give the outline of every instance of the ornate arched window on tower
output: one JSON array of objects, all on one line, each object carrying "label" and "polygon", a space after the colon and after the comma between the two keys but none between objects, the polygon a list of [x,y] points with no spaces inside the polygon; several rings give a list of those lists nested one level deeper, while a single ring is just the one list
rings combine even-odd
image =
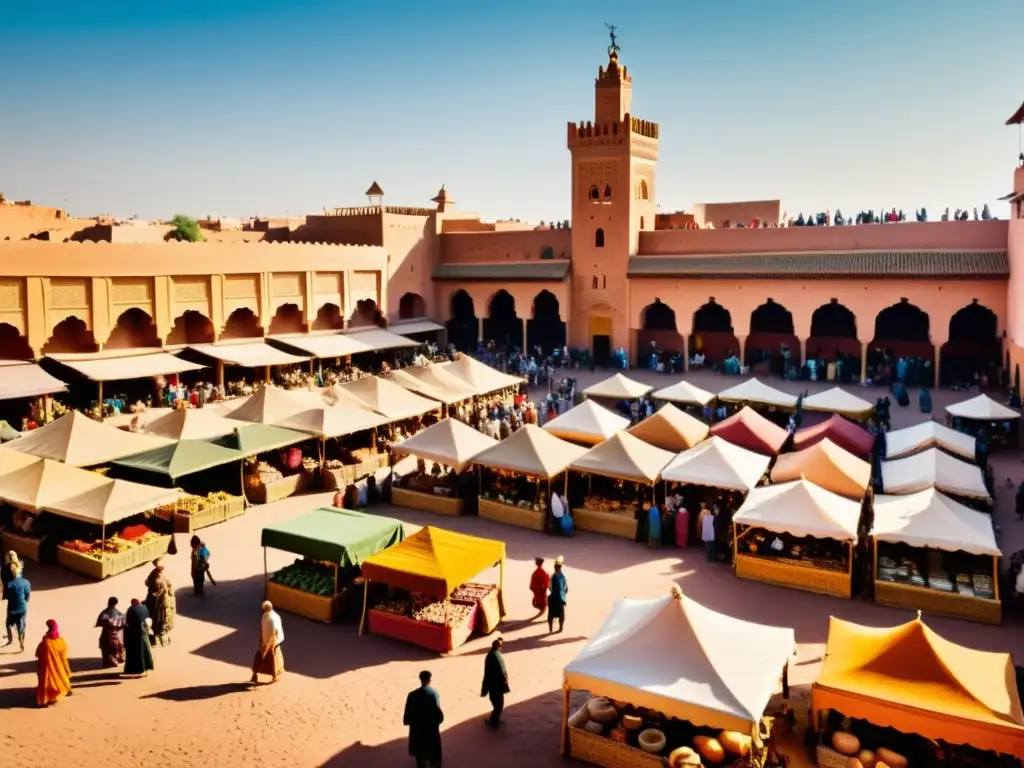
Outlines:
[{"label": "ornate arched window on tower", "polygon": [[599,285],[598,277],[595,274],[592,278],[592,289],[598,289]]},{"label": "ornate arched window on tower", "polygon": [[604,190],[604,200],[607,201],[611,200],[612,196],[612,193],[610,185],[605,185]]},{"label": "ornate arched window on tower", "polygon": [[649,189],[646,180],[641,179],[638,191],[638,199],[645,200],[649,200]]},{"label": "ornate arched window on tower", "polygon": [[599,248],[603,248],[605,244],[605,234],[603,228],[597,228],[595,235],[595,247]]},{"label": "ornate arched window on tower", "polygon": [[595,201],[600,200],[600,189],[595,185],[591,185],[589,192],[589,199]]}]

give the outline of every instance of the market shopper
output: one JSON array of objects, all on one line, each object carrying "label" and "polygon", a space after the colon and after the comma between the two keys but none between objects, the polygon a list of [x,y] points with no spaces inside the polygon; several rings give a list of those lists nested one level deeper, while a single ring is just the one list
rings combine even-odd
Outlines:
[{"label": "market shopper", "polygon": [[3,597],[7,602],[6,619],[5,623],[7,635],[6,645],[13,645],[13,634],[12,630],[17,629],[20,652],[24,652],[24,647],[28,604],[31,594],[31,584],[23,575],[23,564],[14,571],[14,577],[4,586]]},{"label": "market shopper", "polygon": [[51,619],[46,622],[47,630],[37,648],[35,654],[38,661],[37,678],[37,706],[42,707],[53,705],[66,695],[72,695],[71,671],[66,640],[61,637],[55,620]]},{"label": "market shopper", "polygon": [[125,647],[125,663],[123,674],[129,676],[146,676],[154,667],[150,635],[152,622],[147,608],[137,599],[133,599],[125,617],[124,643]]},{"label": "market shopper", "polygon": [[494,729],[498,728],[504,705],[504,695],[509,692],[508,675],[504,659],[501,650],[503,646],[503,639],[499,637],[492,642],[492,646],[485,659],[483,680],[481,690],[481,697],[488,696],[492,706],[492,712],[489,718],[485,719],[485,724]]},{"label": "market shopper", "polygon": [[535,570],[531,576],[530,589],[533,595],[532,606],[538,610],[537,616],[541,615],[547,607],[547,593],[550,586],[550,578],[548,574],[544,569],[544,558],[536,557],[535,562],[536,566]]},{"label": "market shopper", "polygon": [[251,682],[254,686],[259,683],[258,674],[271,675],[271,683],[277,682],[281,674],[285,671],[282,647],[284,640],[283,625],[280,616],[274,609],[271,601],[263,601],[262,606],[260,644],[253,661]]},{"label": "market shopper", "polygon": [[402,723],[409,728],[409,754],[415,758],[417,768],[442,768],[442,749],[439,726],[443,723],[444,717],[437,691],[430,684],[433,677],[429,671],[423,671],[419,673],[420,687],[408,694]]},{"label": "market shopper", "polygon": [[706,553],[706,557],[709,562],[715,562],[717,559],[717,553],[715,523],[715,514],[706,508],[701,509],[700,524],[700,529],[701,539],[704,545]]},{"label": "market shopper", "polygon": [[562,632],[565,618],[565,607],[567,600],[567,582],[562,570],[564,558],[560,555],[554,562],[554,573],[551,577],[548,607],[548,616],[549,632],[554,632],[554,621],[558,619],[558,633]]},{"label": "market shopper", "polygon": [[215,587],[216,583],[211,574],[209,565],[210,553],[208,549],[197,535],[193,535],[190,540],[191,552],[191,573],[195,597],[204,595],[204,583],[207,577]]},{"label": "market shopper", "polygon": [[108,608],[99,614],[95,626],[101,629],[99,644],[103,661],[103,668],[107,669],[117,667],[125,662],[124,632],[125,622],[125,615],[117,608],[118,600],[115,596],[108,599]]},{"label": "market shopper", "polygon": [[172,584],[167,577],[163,567],[158,559],[154,564],[154,570],[147,579],[146,583],[148,591],[146,602],[146,606],[152,620],[152,633],[157,642],[162,645],[171,643],[170,633],[173,628],[176,611],[176,600]]}]

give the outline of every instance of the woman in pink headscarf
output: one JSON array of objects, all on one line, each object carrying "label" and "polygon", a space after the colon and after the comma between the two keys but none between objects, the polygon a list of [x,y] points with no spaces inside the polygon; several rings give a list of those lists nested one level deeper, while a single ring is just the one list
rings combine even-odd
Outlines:
[{"label": "woman in pink headscarf", "polygon": [[37,705],[41,707],[53,705],[63,697],[72,693],[71,672],[66,641],[60,636],[57,623],[51,619],[46,622],[48,628],[35,652],[38,663]]}]

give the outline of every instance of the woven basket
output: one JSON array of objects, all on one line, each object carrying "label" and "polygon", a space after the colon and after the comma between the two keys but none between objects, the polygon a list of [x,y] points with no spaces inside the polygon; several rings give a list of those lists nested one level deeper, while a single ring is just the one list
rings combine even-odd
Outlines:
[{"label": "woven basket", "polygon": [[819,744],[816,749],[816,757],[819,768],[846,768],[849,762],[850,758],[825,745]]}]

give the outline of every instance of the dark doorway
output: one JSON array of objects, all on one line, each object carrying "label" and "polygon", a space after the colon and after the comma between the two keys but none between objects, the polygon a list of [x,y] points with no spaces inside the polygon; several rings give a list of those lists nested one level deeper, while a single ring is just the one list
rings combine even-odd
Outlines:
[{"label": "dark doorway", "polygon": [[503,289],[497,292],[490,301],[489,310],[489,315],[483,322],[484,342],[495,342],[500,347],[523,349],[523,322],[516,314],[515,302],[513,296]]},{"label": "dark doorway", "polygon": [[247,307],[240,307],[231,312],[225,324],[221,335],[221,339],[256,338],[263,336],[263,330],[260,324],[259,319],[253,310]]},{"label": "dark doorway", "polygon": [[934,380],[934,349],[930,339],[930,320],[926,312],[904,298],[897,303],[883,310],[876,315],[874,336],[869,348],[868,365],[876,372],[874,378],[885,378],[884,369],[890,367],[890,375],[895,375],[899,358],[906,358],[912,361],[907,367],[909,372],[904,378],[911,385],[919,384],[932,387]]},{"label": "dark doorway", "polygon": [[105,347],[111,349],[123,349],[161,346],[155,325],[151,316],[141,308],[133,307],[123,312],[119,317],[107,340]]},{"label": "dark doorway", "polygon": [[608,367],[611,363],[611,337],[607,335],[595,335],[592,337],[593,353],[593,361],[596,366],[601,367]]},{"label": "dark doorway", "polygon": [[214,343],[214,327],[211,321],[202,313],[194,310],[187,310],[175,320],[174,325],[167,339],[167,344],[176,345]]},{"label": "dark doorway", "polygon": [[812,315],[810,338],[806,342],[807,357],[829,361],[834,361],[844,355],[860,360],[861,348],[857,333],[856,317],[850,309],[833,297],[830,302],[817,308]]},{"label": "dark doorway", "polygon": [[705,356],[707,366],[720,365],[727,356],[739,354],[739,343],[734,333],[730,312],[719,304],[712,298],[694,313],[694,321],[690,347],[691,354],[699,352]]},{"label": "dark doorway", "polygon": [[450,309],[450,319],[446,322],[447,336],[450,344],[460,351],[473,352],[477,347],[479,328],[479,322],[475,312],[475,307],[472,297],[464,290],[460,290],[452,295]]},{"label": "dark doorway", "polygon": [[329,330],[340,330],[344,328],[344,319],[340,308],[337,304],[331,303],[327,303],[320,307],[314,320],[312,330],[316,331]]},{"label": "dark doorway", "polygon": [[302,310],[295,303],[286,303],[279,306],[271,321],[269,331],[270,335],[276,335],[298,333],[302,333],[306,331]]},{"label": "dark doorway", "polygon": [[758,307],[751,313],[750,324],[750,333],[746,342],[745,361],[756,373],[773,373],[777,375],[783,375],[792,371],[792,366],[799,366],[802,362],[800,354],[800,342],[795,334],[792,313],[769,297],[766,302]]},{"label": "dark doorway", "polygon": [[566,331],[565,324],[560,316],[560,307],[558,299],[550,291],[542,290],[534,297],[532,317],[527,323],[528,347],[532,355],[539,346],[541,355],[547,355],[552,353],[554,349],[563,347],[566,343]]},{"label": "dark doorway", "polygon": [[27,340],[14,325],[6,323],[0,323],[0,360],[11,360],[32,359],[34,354]]},{"label": "dark doorway", "polygon": [[405,293],[401,298],[399,304],[399,319],[410,319],[426,317],[426,307],[424,299],[418,294],[414,293]]},{"label": "dark doorway", "polygon": [[675,310],[657,298],[642,310],[642,327],[637,336],[637,367],[656,369],[659,362],[668,365],[672,356],[682,354],[684,346],[682,335],[678,333]]},{"label": "dark doorway", "polygon": [[949,325],[949,340],[941,349],[941,376],[943,384],[965,385],[974,381],[974,376],[984,374],[993,386],[999,385],[1000,378],[997,374],[1001,359],[1002,345],[998,333],[998,319],[994,312],[974,299],[972,303],[960,309],[951,317]]}]

